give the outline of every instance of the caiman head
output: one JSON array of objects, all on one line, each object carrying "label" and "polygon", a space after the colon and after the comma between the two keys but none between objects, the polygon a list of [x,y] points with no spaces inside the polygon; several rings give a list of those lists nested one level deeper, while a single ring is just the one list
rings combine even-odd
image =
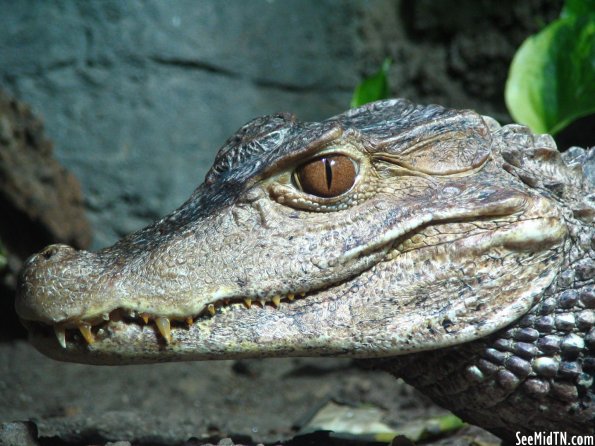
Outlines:
[{"label": "caiman head", "polygon": [[52,245],[28,259],[20,275],[16,308],[36,348],[57,359],[93,363],[120,363],[263,356],[388,356],[449,346],[477,339],[511,323],[528,311],[557,274],[563,261],[573,212],[545,188],[538,187],[544,180],[534,167],[542,160],[568,177],[568,188],[583,181],[561,162],[550,136],[534,136],[521,126],[500,127],[494,120],[469,111],[455,111],[436,106],[417,106],[401,99],[373,103],[318,123],[303,123],[286,114],[257,118],[244,126],[222,146],[204,182],[180,208],[157,222],[98,252],[77,251],[65,245]]}]

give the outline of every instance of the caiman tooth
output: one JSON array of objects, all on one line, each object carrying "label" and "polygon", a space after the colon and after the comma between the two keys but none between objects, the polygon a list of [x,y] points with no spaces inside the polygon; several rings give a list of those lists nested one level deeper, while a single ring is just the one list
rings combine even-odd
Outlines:
[{"label": "caiman tooth", "polygon": [[207,309],[211,316],[214,316],[216,312],[215,306],[212,304],[208,304]]},{"label": "caiman tooth", "polygon": [[191,317],[187,317],[185,321],[186,321],[187,325],[191,326],[193,323],[193,318]]},{"label": "caiman tooth", "polygon": [[54,331],[58,341],[60,345],[64,348],[66,348],[66,344],[65,333],[66,331],[64,327],[58,326],[54,326]]},{"label": "caiman tooth", "polygon": [[272,301],[276,308],[279,308],[281,303],[281,297],[278,295],[272,297]]},{"label": "caiman tooth", "polygon": [[246,298],[244,300],[245,305],[249,310],[251,307],[252,303],[252,299]]},{"label": "caiman tooth", "polygon": [[95,341],[95,337],[91,329],[92,328],[91,324],[85,322],[81,322],[78,327],[81,334],[88,344],[93,344]]},{"label": "caiman tooth", "polygon": [[302,297],[305,297],[306,293],[305,292],[301,292],[298,294]]},{"label": "caiman tooth", "polygon": [[148,324],[149,320],[149,314],[147,313],[142,313],[139,315],[145,324]]},{"label": "caiman tooth", "polygon": [[172,338],[171,337],[171,330],[170,321],[168,318],[162,317],[157,317],[155,320],[156,325],[160,333],[167,343],[171,343]]},{"label": "caiman tooth", "polygon": [[287,299],[290,301],[293,301],[295,298],[295,294],[291,293],[287,295]]},{"label": "caiman tooth", "polygon": [[266,300],[264,299],[260,299],[259,301],[262,308],[264,308],[266,303]]}]

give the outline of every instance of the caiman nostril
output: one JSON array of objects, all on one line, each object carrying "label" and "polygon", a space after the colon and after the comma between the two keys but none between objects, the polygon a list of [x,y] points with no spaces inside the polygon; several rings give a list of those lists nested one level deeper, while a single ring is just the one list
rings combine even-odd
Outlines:
[{"label": "caiman nostril", "polygon": [[37,256],[39,260],[59,260],[74,252],[76,250],[68,245],[62,244],[54,244],[48,246],[41,251]]}]

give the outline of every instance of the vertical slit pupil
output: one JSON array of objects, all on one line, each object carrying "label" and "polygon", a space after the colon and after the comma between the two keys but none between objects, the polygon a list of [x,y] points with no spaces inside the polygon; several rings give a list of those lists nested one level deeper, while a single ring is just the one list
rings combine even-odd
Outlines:
[{"label": "vertical slit pupil", "polygon": [[332,160],[331,160],[327,158],[323,158],[323,162],[325,167],[326,179],[327,188],[330,192],[331,189],[332,183]]}]

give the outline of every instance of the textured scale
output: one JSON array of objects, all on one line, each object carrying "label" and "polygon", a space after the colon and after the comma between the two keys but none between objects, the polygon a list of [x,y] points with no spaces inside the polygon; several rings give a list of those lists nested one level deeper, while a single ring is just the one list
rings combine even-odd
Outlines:
[{"label": "textured scale", "polygon": [[[595,359],[595,291],[592,278],[576,277],[577,264],[571,270],[574,276],[569,289],[567,279],[560,280],[544,293],[544,299],[519,321],[487,338],[451,348],[380,360],[375,365],[401,377],[434,400],[470,422],[480,425],[504,438],[512,440],[516,432],[526,433],[558,430],[578,435],[592,432],[595,421],[595,395],[594,391]],[[590,268],[595,267],[595,259],[589,260]]]}]

